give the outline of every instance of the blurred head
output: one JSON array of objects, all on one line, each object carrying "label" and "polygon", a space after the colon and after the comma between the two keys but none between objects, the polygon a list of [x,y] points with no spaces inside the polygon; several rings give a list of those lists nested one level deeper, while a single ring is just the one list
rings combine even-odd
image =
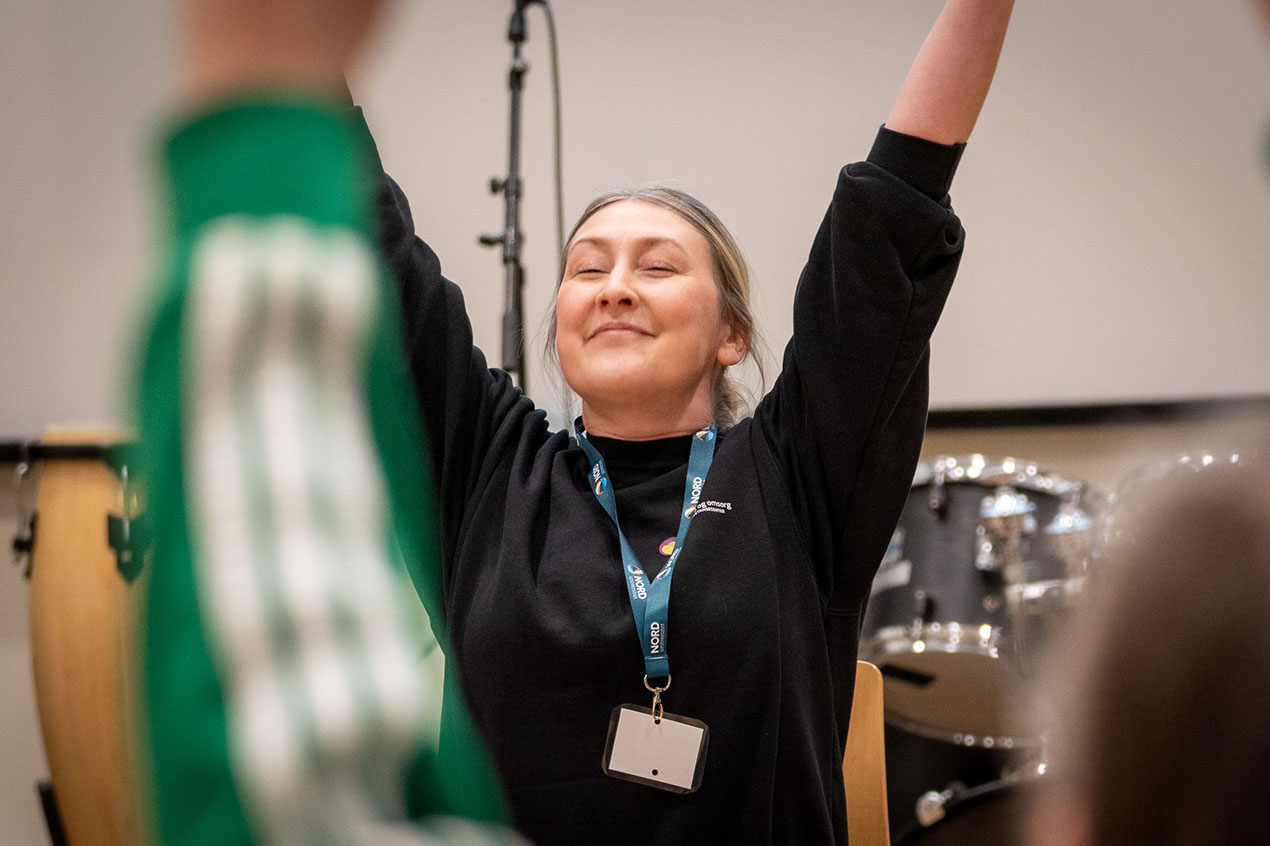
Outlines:
[{"label": "blurred head", "polygon": [[667,187],[611,192],[596,198],[584,211],[567,241],[548,342],[556,353],[566,382],[582,399],[584,410],[590,405],[658,407],[670,403],[698,403],[718,425],[732,424],[740,401],[725,371],[749,357],[754,338],[748,269],[733,238],[711,211],[689,195]]},{"label": "blurred head", "polygon": [[1129,515],[1139,521],[1130,540],[1110,550],[1081,622],[1072,627],[1065,651],[1069,662],[1052,691],[1059,709],[1051,772],[1057,782],[1032,815],[1030,846],[1101,846],[1133,842],[1160,844],[1251,844],[1265,841],[1260,796],[1270,775],[1270,660],[1270,489],[1262,469],[1225,468],[1139,503]]}]

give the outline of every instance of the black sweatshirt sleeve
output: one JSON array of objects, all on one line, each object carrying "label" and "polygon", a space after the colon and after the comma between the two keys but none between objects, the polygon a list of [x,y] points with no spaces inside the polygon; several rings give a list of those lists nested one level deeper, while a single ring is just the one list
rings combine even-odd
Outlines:
[{"label": "black sweatshirt sleeve", "polygon": [[[430,247],[416,236],[411,210],[402,190],[380,167],[378,206],[384,255],[399,289],[405,353],[428,439],[441,516],[446,567],[446,590],[465,511],[476,490],[488,484],[499,454],[509,454],[518,431],[512,421],[522,421],[534,408],[503,370],[489,368],[482,352],[475,345],[461,289],[443,276],[439,259]],[[376,149],[359,108],[354,113],[370,150]]]},{"label": "black sweatshirt sleeve", "polygon": [[857,614],[907,497],[924,433],[928,395],[929,339],[948,295],[962,252],[964,233],[946,195],[962,146],[939,145],[882,128],[868,160],[842,169],[833,199],[815,239],[795,295],[793,337],[786,348],[780,377],[756,410],[755,421],[785,477],[828,611]]}]

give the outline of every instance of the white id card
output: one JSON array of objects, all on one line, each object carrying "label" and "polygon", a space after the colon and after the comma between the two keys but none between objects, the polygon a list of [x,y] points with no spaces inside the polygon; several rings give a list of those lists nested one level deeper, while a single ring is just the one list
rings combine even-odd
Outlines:
[{"label": "white id card", "polygon": [[700,720],[663,713],[659,722],[654,721],[650,708],[627,704],[616,707],[612,713],[602,766],[606,775],[677,793],[693,793],[700,787],[707,752],[708,727]]}]

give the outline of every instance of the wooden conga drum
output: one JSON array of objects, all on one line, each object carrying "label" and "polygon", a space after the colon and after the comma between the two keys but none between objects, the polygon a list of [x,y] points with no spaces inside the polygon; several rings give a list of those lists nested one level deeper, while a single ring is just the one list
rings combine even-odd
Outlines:
[{"label": "wooden conga drum", "polygon": [[134,670],[139,659],[136,637],[148,564],[142,551],[135,561],[122,560],[110,543],[111,516],[117,546],[121,528],[125,536],[145,524],[135,520],[144,506],[135,481],[125,486],[107,460],[123,439],[120,432],[53,430],[31,450],[40,467],[29,591],[32,660],[38,711],[50,774],[70,846],[130,846],[141,843],[140,780],[137,776],[136,727],[141,695]]}]

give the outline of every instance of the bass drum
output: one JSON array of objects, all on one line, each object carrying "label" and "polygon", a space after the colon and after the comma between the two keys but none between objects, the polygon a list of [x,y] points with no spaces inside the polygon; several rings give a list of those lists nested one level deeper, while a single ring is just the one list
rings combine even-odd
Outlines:
[{"label": "bass drum", "polygon": [[74,846],[113,846],[145,842],[140,814],[134,718],[140,698],[134,689],[137,621],[141,610],[146,539],[137,486],[123,483],[128,469],[114,460],[118,434],[52,429],[39,444],[29,447],[39,474],[29,591],[31,650],[37,705],[48,765],[67,841]]},{"label": "bass drum", "polygon": [[1038,745],[1044,732],[1040,719],[1027,707],[1045,643],[1080,594],[1095,552],[1098,523],[1106,498],[1086,483],[1049,472],[1028,461],[970,456],[941,458],[920,465],[891,545],[875,579],[862,627],[861,658],[879,666],[884,678],[884,699],[888,723],[955,745],[1010,749]]},{"label": "bass drum", "polygon": [[1038,753],[962,746],[923,737],[888,725],[886,731],[888,803],[892,846],[1016,846],[1028,808],[1038,789],[1043,789],[1045,766]]}]

